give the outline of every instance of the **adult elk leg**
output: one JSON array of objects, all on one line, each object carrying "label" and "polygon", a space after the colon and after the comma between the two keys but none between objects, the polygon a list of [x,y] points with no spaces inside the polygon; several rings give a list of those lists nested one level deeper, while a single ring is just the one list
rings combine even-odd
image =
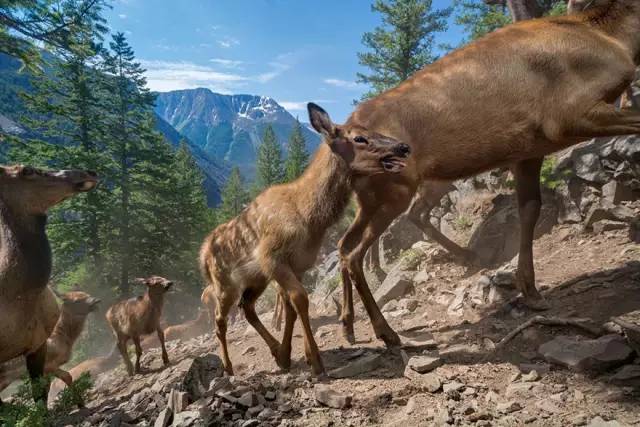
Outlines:
[{"label": "adult elk leg", "polygon": [[303,328],[305,339],[305,354],[315,374],[321,376],[325,374],[323,363],[311,328],[308,310],[309,306],[308,295],[302,284],[288,265],[284,264],[279,264],[275,269],[274,274],[274,278],[287,293],[289,301],[294,308],[300,318]]},{"label": "adult elk leg", "polygon": [[140,342],[140,337],[138,336],[136,337],[132,337],[132,339],[134,343],[136,354],[136,358],[134,370],[135,373],[138,374],[141,372],[141,368],[140,361],[142,354],[142,348]]},{"label": "adult elk leg", "polygon": [[399,337],[388,324],[377,305],[365,278],[363,267],[364,257],[368,248],[384,231],[389,225],[406,207],[408,202],[394,205],[394,210],[387,210],[391,205],[385,206],[375,211],[374,215],[365,213],[362,207],[356,219],[359,224],[354,223],[342,240],[339,245],[343,266],[343,289],[350,289],[352,282],[356,288],[368,314],[377,338],[382,339],[387,347],[398,347],[401,343]]},{"label": "adult elk leg", "polygon": [[368,212],[361,208],[358,211],[353,223],[349,227],[344,235],[339,242],[338,246],[342,260],[341,271],[343,291],[343,303],[341,309],[340,322],[341,320],[343,331],[343,336],[351,345],[355,345],[354,322],[353,289],[349,271],[348,263],[345,262],[346,256],[354,245],[351,241],[358,241],[361,237],[370,219]]},{"label": "adult elk leg", "polygon": [[117,336],[117,347],[122,357],[126,367],[129,376],[133,376],[134,371],[133,366],[129,357],[127,350],[127,337]]},{"label": "adult elk leg", "polygon": [[46,343],[45,343],[34,352],[26,356],[26,364],[30,379],[32,380],[32,392],[34,400],[39,401],[44,401],[46,402],[48,394],[48,384],[43,387],[37,381],[43,378],[44,370],[46,359]]},{"label": "adult elk leg", "polygon": [[520,249],[518,259],[518,265],[516,277],[516,284],[523,296],[524,303],[533,310],[545,310],[550,307],[535,287],[535,274],[533,260],[533,242],[535,226],[539,216],[541,207],[540,174],[543,158],[537,158],[519,162],[514,166],[513,171],[515,177],[520,223]]},{"label": "adult elk leg", "polygon": [[471,250],[462,247],[452,241],[438,230],[430,221],[430,215],[432,210],[447,193],[456,188],[449,182],[428,182],[421,186],[410,207],[407,213],[408,218],[431,239],[439,244],[460,261],[466,264],[473,264],[476,260],[476,256]]}]

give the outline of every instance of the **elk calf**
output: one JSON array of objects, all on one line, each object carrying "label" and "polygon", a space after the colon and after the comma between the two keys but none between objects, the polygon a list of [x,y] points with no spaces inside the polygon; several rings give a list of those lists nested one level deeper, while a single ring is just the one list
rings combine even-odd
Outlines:
[{"label": "elk calf", "polygon": [[[44,367],[44,374],[51,373],[69,385],[73,382],[69,373],[59,368],[70,360],[72,353],[73,347],[83,330],[88,315],[95,310],[100,300],[92,297],[86,293],[77,291],[60,294],[54,291],[52,292],[63,301],[60,315],[51,335],[46,342],[46,359]],[[24,369],[22,364],[16,364],[8,361],[0,375],[0,390],[4,389],[12,382],[22,376]]]},{"label": "elk calf", "polygon": [[[216,302],[216,333],[220,342],[225,369],[228,374],[234,375],[226,343],[227,314],[233,306],[240,304],[247,320],[266,342],[280,367],[287,370],[290,365],[291,341],[295,319],[300,316],[305,338],[305,354],[315,374],[323,375],[324,368],[311,328],[308,311],[308,296],[301,282],[302,274],[314,264],[326,230],[339,219],[347,205],[352,191],[352,182],[364,176],[378,175],[380,180],[393,179],[404,167],[410,148],[397,140],[359,126],[338,126],[333,123],[326,112],[315,104],[308,104],[312,126],[325,137],[313,160],[301,177],[290,183],[274,186],[264,191],[237,217],[215,229],[206,239],[201,249],[200,264],[204,278],[213,291]],[[285,322],[282,345],[275,339],[261,322],[255,311],[255,302],[273,279],[287,296],[283,299]]]},{"label": "elk calf", "polygon": [[[154,276],[146,279],[136,279],[137,283],[145,285],[148,291],[142,296],[122,301],[110,307],[106,314],[106,318],[114,333],[117,343],[117,347],[122,356],[129,375],[140,372],[140,360],[142,353],[142,349],[140,341],[141,336],[156,332],[161,345],[163,362],[166,367],[170,363],[165,345],[165,338],[163,329],[160,322],[165,294],[174,283],[162,277]],[[136,356],[135,371],[128,356],[127,345],[129,339],[133,340],[136,350]]]}]

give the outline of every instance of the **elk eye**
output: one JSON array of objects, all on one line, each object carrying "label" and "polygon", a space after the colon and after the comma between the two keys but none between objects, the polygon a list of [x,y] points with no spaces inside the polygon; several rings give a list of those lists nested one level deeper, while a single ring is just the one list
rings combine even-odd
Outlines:
[{"label": "elk eye", "polygon": [[366,138],[362,136],[357,136],[354,138],[354,142],[362,144],[367,144],[368,142]]}]

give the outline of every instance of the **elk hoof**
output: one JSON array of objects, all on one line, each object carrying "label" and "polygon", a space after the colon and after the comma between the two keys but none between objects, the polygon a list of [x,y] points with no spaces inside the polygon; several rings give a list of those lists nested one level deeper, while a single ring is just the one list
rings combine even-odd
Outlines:
[{"label": "elk hoof", "polygon": [[352,324],[343,323],[342,331],[345,339],[350,345],[355,345],[356,342],[355,337],[354,329]]},{"label": "elk hoof", "polygon": [[400,338],[394,331],[391,330],[380,334],[377,337],[383,341],[388,349],[400,348],[402,344]]}]

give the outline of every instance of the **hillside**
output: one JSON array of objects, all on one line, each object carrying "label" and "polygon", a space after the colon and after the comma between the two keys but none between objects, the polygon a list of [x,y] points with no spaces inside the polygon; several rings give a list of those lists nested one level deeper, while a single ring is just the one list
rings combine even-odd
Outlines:
[{"label": "hillside", "polygon": [[[29,75],[20,71],[20,62],[0,53],[0,131],[10,134],[16,134],[29,131],[20,126],[20,117],[26,113],[20,94],[21,92],[30,90]],[[161,117],[157,116],[156,129],[176,148],[181,140],[186,140],[191,152],[205,176],[205,188],[210,206],[217,205],[220,200],[220,193],[230,169],[228,165],[209,156],[198,146],[182,135]],[[0,162],[4,162],[2,146],[0,147]]]},{"label": "hillside", "polygon": [[[201,148],[208,155],[219,161],[224,161],[233,165],[238,165],[246,178],[252,178],[255,171],[256,150],[260,143],[264,129],[268,124],[272,125],[278,139],[284,150],[289,136],[296,119],[274,100],[268,97],[249,95],[222,95],[203,88],[158,93],[156,105],[156,113]],[[314,152],[320,141],[319,136],[307,128],[303,127],[308,151]]]}]

